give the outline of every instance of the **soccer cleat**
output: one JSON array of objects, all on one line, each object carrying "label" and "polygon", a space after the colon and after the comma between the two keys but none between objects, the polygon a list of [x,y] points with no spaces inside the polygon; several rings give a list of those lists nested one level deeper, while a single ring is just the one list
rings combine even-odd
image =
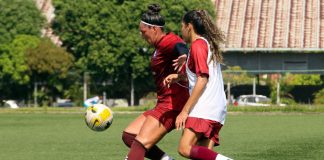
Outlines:
[{"label": "soccer cleat", "polygon": [[160,160],[174,160],[174,159],[165,153]]},{"label": "soccer cleat", "polygon": [[220,154],[219,153],[216,157],[216,160],[234,160],[230,158]]}]

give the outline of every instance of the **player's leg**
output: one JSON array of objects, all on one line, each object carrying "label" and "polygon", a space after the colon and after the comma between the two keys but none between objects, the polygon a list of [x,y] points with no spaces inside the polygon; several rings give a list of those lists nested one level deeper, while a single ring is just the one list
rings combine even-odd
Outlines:
[{"label": "player's leg", "polygon": [[[204,147],[207,149],[211,150],[212,152],[214,145],[215,147],[215,142],[213,140],[205,138],[202,138],[202,139],[198,141],[199,146]],[[232,159],[225,156],[216,152],[214,153],[217,153],[216,158],[216,160],[232,160]],[[203,148],[199,148],[201,149],[196,151],[197,152],[201,152],[200,150]],[[213,156],[212,159],[214,158]]]},{"label": "player's leg", "polygon": [[179,154],[183,156],[183,157],[190,158],[190,153],[192,146],[194,146],[198,141],[198,139],[202,136],[198,134],[197,134],[193,131],[191,129],[185,128],[181,137],[180,140],[179,144],[178,149]]},{"label": "player's leg", "polygon": [[[222,126],[219,122],[207,120],[205,119],[192,117],[188,117],[185,127],[183,135],[180,141],[179,150],[179,152],[182,156],[193,159],[208,160],[215,160],[216,156],[217,158],[218,159],[224,156],[217,156],[219,154],[216,152],[212,151],[212,147],[216,144],[217,145],[219,145],[219,136],[218,134]],[[196,137],[193,136],[196,135]]]},{"label": "player's leg", "polygon": [[129,124],[124,130],[122,135],[122,139],[126,146],[130,147],[134,140],[136,136],[139,132],[141,128],[142,127],[144,122],[146,119],[146,117],[142,114]]},{"label": "player's leg", "polygon": [[135,139],[131,147],[131,149],[128,155],[128,160],[143,160],[146,153],[149,150],[164,137],[164,135],[168,133],[168,131],[157,119],[152,117],[153,116],[147,116],[145,122],[144,122],[142,127]]},{"label": "player's leg", "polygon": [[[132,143],[134,142],[135,138],[140,131],[146,119],[146,115],[145,117],[143,114],[138,117],[132,122],[129,125],[123,132],[122,139],[126,146],[131,147]],[[146,153],[145,157],[151,159],[162,159],[163,155],[164,157],[168,157],[165,152],[161,150],[158,146],[154,145],[155,146],[152,146],[150,150],[147,152]],[[169,159],[167,158],[166,158],[167,160]]]},{"label": "player's leg", "polygon": [[197,143],[200,138],[201,138],[202,135],[203,134],[194,132],[192,129],[185,128],[182,136],[180,140],[179,148],[178,150],[181,155],[187,158],[193,159],[206,160],[215,160],[217,155],[217,153],[211,150],[204,146],[198,146]]},{"label": "player's leg", "polygon": [[[180,142],[178,152],[183,156],[187,158],[203,160],[215,160],[218,154],[219,153],[215,152],[208,148],[214,145],[214,142],[210,140],[199,141],[201,140],[202,134],[198,133],[196,133],[192,130],[187,128],[185,128],[182,136],[180,140]],[[196,144],[206,145],[204,146],[200,146]]]},{"label": "player's leg", "polygon": [[211,150],[213,150],[214,145],[215,147],[215,142],[211,140],[204,137],[205,138],[201,138],[198,142],[197,144],[200,146],[204,146]]}]

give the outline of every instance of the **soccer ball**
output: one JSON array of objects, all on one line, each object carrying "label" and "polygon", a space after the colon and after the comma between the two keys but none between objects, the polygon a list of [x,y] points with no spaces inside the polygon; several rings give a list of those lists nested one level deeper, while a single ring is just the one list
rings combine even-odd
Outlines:
[{"label": "soccer ball", "polygon": [[111,123],[112,125],[113,117],[113,113],[111,109],[110,108],[103,104],[95,104],[87,108],[85,115],[85,121],[88,127],[93,130],[96,131],[103,131],[110,127]]}]

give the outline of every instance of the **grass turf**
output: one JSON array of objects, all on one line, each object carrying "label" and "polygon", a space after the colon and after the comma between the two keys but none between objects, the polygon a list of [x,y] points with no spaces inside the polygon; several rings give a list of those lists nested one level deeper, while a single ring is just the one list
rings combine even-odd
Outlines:
[{"label": "grass turf", "polygon": [[[78,113],[62,114],[36,113],[0,113],[0,159],[7,160],[64,160],[62,159],[77,160],[102,159],[109,160],[119,160],[124,158],[128,151],[121,139],[122,130],[139,114],[115,114],[113,125],[107,130],[103,132],[96,132],[92,131],[85,125],[82,114]],[[226,123],[221,132],[221,146],[214,148],[219,152],[232,158],[240,160],[263,159],[267,160],[282,159],[324,159],[324,114],[252,114],[248,114],[228,115]],[[178,155],[177,150],[178,141],[181,131],[173,131],[164,138],[159,144],[160,147],[178,160],[183,158]]]}]

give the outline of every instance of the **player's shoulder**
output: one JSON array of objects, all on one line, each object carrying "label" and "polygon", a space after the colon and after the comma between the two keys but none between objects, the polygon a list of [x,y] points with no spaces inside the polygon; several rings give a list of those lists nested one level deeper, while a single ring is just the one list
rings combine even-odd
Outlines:
[{"label": "player's shoulder", "polygon": [[178,35],[172,32],[168,32],[166,35],[167,38],[166,38],[169,42],[173,43],[177,43],[182,42],[180,43],[185,43],[182,38]]},{"label": "player's shoulder", "polygon": [[203,39],[200,38],[196,39],[193,43],[192,41],[192,45],[203,46],[201,47],[206,46],[207,48],[207,42]]},{"label": "player's shoulder", "polygon": [[197,50],[202,51],[206,51],[208,50],[208,46],[206,41],[202,39],[196,39],[196,40],[192,42],[190,49],[193,51],[199,51]]}]

